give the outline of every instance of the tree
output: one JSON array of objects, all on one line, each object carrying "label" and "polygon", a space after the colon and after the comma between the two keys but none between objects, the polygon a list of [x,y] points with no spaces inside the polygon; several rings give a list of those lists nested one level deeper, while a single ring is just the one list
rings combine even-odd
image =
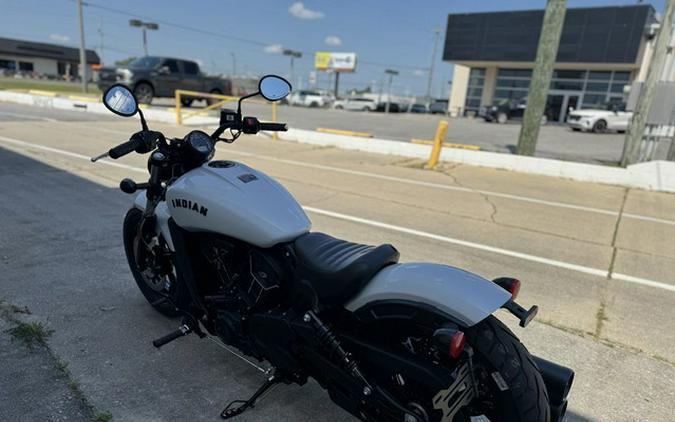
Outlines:
[{"label": "tree", "polygon": [[121,66],[126,65],[133,61],[137,59],[137,57],[133,57],[133,56],[125,59],[114,61],[115,65]]}]

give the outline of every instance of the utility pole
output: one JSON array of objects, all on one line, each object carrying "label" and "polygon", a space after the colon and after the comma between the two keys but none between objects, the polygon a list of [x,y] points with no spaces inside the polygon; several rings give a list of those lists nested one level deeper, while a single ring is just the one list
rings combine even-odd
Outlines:
[{"label": "utility pole", "polygon": [[391,100],[391,89],[393,77],[394,76],[399,74],[399,72],[395,70],[391,69],[386,69],[384,73],[389,75],[388,87],[387,100],[385,108],[385,113],[389,113]]},{"label": "utility pole", "polygon": [[80,57],[80,75],[82,83],[82,89],[84,93],[88,92],[87,68],[85,47],[84,28],[83,19],[82,0],[77,0],[78,15],[79,21],[80,43],[79,55]]},{"label": "utility pole", "polygon": [[631,121],[626,132],[626,136],[621,163],[621,167],[625,167],[638,161],[640,153],[640,149],[645,128],[650,112],[656,87],[660,79],[669,44],[671,39],[673,26],[673,21],[675,10],[675,0],[667,0],[665,10],[655,42],[653,52],[645,80],[641,88],[636,107]]},{"label": "utility pole", "polygon": [[431,89],[435,64],[435,60],[437,48],[437,46],[441,32],[441,29],[437,28],[434,31],[434,40],[431,61],[428,74],[428,78],[426,95],[427,101],[426,99],[426,104],[427,110],[431,103]]},{"label": "utility pole", "polygon": [[334,94],[335,98],[338,98],[339,84],[339,74],[341,73],[336,71],[335,73],[335,77]]},{"label": "utility pole", "polygon": [[232,62],[232,75],[233,77],[236,76],[236,57],[234,52],[231,52]]},{"label": "utility pole", "polygon": [[564,21],[566,8],[566,0],[548,0],[545,12],[538,45],[533,73],[529,88],[527,104],[519,136],[517,151],[519,155],[533,156],[536,150],[536,145],[542,118],[545,108],[550,83],[559,45],[561,33]]},{"label": "utility pole", "polygon": [[102,64],[104,63],[103,46],[104,35],[102,25],[102,20],[99,16],[98,35],[99,33],[99,53],[100,61]]}]

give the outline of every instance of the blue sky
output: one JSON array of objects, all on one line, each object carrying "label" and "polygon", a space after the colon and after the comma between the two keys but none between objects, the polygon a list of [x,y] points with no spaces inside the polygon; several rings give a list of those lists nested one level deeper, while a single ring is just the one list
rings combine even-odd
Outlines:
[{"label": "blue sky", "polygon": [[[98,49],[100,41],[99,25],[103,33],[103,58],[106,63],[133,55],[142,55],[141,32],[127,24],[130,18],[150,18],[160,22],[160,30],[148,34],[149,53],[198,60],[206,72],[231,73],[233,64],[232,53],[236,58],[237,72],[257,75],[269,73],[289,75],[289,59],[276,52],[281,47],[304,51],[303,57],[295,61],[296,85],[306,83],[313,66],[313,51],[357,52],[359,62],[356,74],[342,74],[341,88],[379,86],[385,67],[397,68],[401,74],[394,79],[394,90],[399,93],[423,94],[426,90],[427,70],[430,63],[434,28],[444,28],[449,13],[545,8],[546,0],[425,0],[418,1],[388,0],[304,0],[300,2],[293,0],[211,0],[191,1],[85,0],[85,27],[87,47]],[[0,36],[76,46],[79,41],[75,0],[0,0]],[[452,65],[441,61],[443,37],[441,37],[436,61],[432,95],[440,95],[451,79]],[[635,4],[636,0],[568,0],[568,7],[586,7]],[[208,35],[170,25],[172,23],[199,29],[216,35]],[[665,0],[646,1],[659,11],[663,11]],[[319,86],[329,87],[328,75],[319,73]],[[105,10],[100,7],[122,11]]]}]

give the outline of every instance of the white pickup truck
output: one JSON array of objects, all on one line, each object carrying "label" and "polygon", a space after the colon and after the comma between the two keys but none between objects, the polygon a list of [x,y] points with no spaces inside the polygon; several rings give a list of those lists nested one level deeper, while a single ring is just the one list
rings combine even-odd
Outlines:
[{"label": "white pickup truck", "polygon": [[602,133],[610,131],[625,132],[634,113],[625,110],[625,104],[618,105],[614,103],[609,103],[603,108],[583,109],[571,111],[568,115],[567,122],[571,129],[577,131],[591,131],[597,133]]}]

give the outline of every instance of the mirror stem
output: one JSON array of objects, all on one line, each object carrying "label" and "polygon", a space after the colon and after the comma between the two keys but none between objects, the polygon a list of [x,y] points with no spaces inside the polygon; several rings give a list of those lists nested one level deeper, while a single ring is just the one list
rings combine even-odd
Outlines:
[{"label": "mirror stem", "polygon": [[138,112],[140,116],[142,127],[143,131],[148,131],[149,129],[143,113],[141,109],[139,108],[138,107]]},{"label": "mirror stem", "polygon": [[244,99],[250,98],[256,96],[260,94],[259,90],[258,92],[253,93],[242,97],[241,96],[238,102],[237,115],[238,113],[239,118],[241,118],[241,104]]}]

